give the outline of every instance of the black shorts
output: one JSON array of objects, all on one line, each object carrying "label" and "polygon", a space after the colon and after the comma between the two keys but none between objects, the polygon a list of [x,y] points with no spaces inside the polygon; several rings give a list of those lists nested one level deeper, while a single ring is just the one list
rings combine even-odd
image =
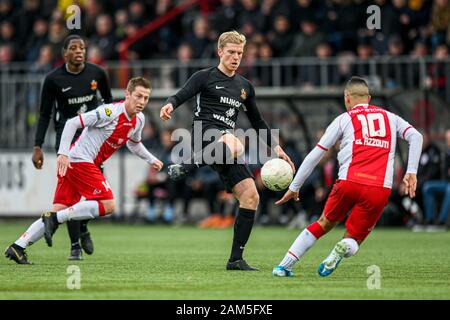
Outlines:
[{"label": "black shorts", "polygon": [[[255,179],[249,168],[247,164],[236,164],[212,164],[211,167],[219,174],[220,178],[228,192],[232,192],[232,188],[237,184],[243,180],[249,178]],[[223,135],[228,133],[233,134],[233,131],[230,129],[221,128],[217,128],[213,126],[203,126],[203,132],[207,129],[217,129]],[[202,149],[209,145],[213,141],[201,141]]]},{"label": "black shorts", "polygon": [[219,176],[228,192],[232,192],[232,188],[237,184],[243,180],[249,178],[255,179],[249,168],[247,164],[214,164],[210,166],[219,174]]}]

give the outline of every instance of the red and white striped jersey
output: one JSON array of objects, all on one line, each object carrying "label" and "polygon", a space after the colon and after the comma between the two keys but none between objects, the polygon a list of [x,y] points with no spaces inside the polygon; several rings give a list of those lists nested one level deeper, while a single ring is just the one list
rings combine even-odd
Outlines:
[{"label": "red and white striped jersey", "polygon": [[145,115],[141,112],[134,117],[130,119],[125,109],[125,102],[116,103],[103,105],[94,110],[79,115],[79,120],[84,130],[69,152],[69,157],[71,162],[90,162],[99,165],[106,160],[129,140],[138,143],[141,141],[141,133],[145,123]]},{"label": "red and white striped jersey", "polygon": [[339,166],[339,179],[352,181],[366,185],[381,186],[391,188],[393,179],[394,161],[397,135],[405,140],[405,134],[412,126],[400,117],[377,106],[362,104],[354,107],[349,111],[337,117],[329,126],[317,145],[320,149],[327,150],[333,146],[338,139],[342,139],[338,156]]}]

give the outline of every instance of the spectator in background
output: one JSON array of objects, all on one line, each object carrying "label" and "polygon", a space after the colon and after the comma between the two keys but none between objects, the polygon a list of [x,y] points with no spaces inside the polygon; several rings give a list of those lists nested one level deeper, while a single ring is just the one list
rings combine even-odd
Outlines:
[{"label": "spectator in background", "polygon": [[35,20],[39,17],[40,11],[40,0],[22,0],[22,6],[20,9],[16,9],[17,13],[15,15],[16,24],[17,32],[17,37],[16,41],[17,45],[22,47],[26,42],[27,37],[31,34]]},{"label": "spectator in background", "polygon": [[25,46],[25,57],[24,57],[26,61],[33,61],[37,59],[39,55],[40,50],[43,45],[48,43],[47,37],[48,29],[48,24],[46,20],[42,18],[39,18],[34,21],[33,30],[32,34],[28,38],[28,40]]},{"label": "spectator in background", "polygon": [[106,66],[105,60],[104,58],[102,49],[97,45],[93,44],[94,45],[90,45],[87,49],[87,61],[94,64],[104,67]]},{"label": "spectator in background", "polygon": [[192,67],[190,64],[193,58],[193,50],[191,46],[187,43],[183,43],[178,47],[176,59],[180,64],[171,72],[172,83],[173,81],[173,87],[180,88],[194,72],[197,71],[196,68]]},{"label": "spectator in background", "polygon": [[387,58],[388,62],[386,66],[388,70],[387,75],[385,86],[388,88],[400,88],[406,86],[405,80],[408,76],[407,71],[407,65],[402,57],[404,52],[404,46],[402,41],[400,37],[396,35],[390,37],[388,44],[388,56]]},{"label": "spectator in background", "polygon": [[[240,29],[246,24],[250,24],[256,33],[262,32],[264,27],[264,17],[261,11],[257,0],[240,0],[243,7],[240,16],[238,25]],[[244,35],[248,36],[247,34]]]},{"label": "spectator in background", "polygon": [[337,54],[337,58],[338,66],[337,64],[338,83],[343,83],[346,79],[350,78],[350,76],[356,72],[354,72],[355,66],[355,61],[356,57],[354,53],[350,51],[342,51],[344,52],[340,52]]},{"label": "spectator in background", "polygon": [[[92,37],[95,34],[97,17],[101,15],[104,11],[101,2],[98,0],[86,0],[82,9],[82,30],[85,36],[88,38]],[[65,9],[61,11],[66,12]]]},{"label": "spectator in background", "polygon": [[[158,41],[157,42],[158,46],[158,50],[162,57],[165,58],[172,55],[175,51],[181,41],[183,28],[182,23],[182,16],[176,16],[171,20],[167,23],[160,27],[157,32]],[[156,5],[156,17],[162,17],[175,8],[175,4],[173,0],[159,0]]]},{"label": "spectator in background", "polygon": [[[444,173],[441,180],[428,180],[423,183],[423,199],[425,222],[427,225],[427,231],[443,231],[447,229],[446,224],[450,210],[450,129],[447,129],[445,133],[446,144],[445,157]],[[436,206],[435,202],[437,194],[442,194],[443,198],[441,204]],[[437,221],[435,218],[435,207],[440,208]]]},{"label": "spectator in background", "polygon": [[14,50],[12,46],[8,44],[0,44],[0,67],[8,67],[11,62],[14,61]]},{"label": "spectator in background", "polygon": [[340,51],[350,50],[354,50],[356,46],[357,32],[359,28],[366,28],[366,18],[367,16],[365,12],[367,5],[360,3],[354,2],[351,0],[327,0],[325,3],[325,17],[323,25],[325,34],[327,35],[327,42]]},{"label": "spectator in background", "polygon": [[17,46],[19,45],[16,36],[15,38],[16,31],[14,26],[12,22],[8,20],[6,20],[0,24],[0,45],[8,45],[12,47],[15,52],[17,52],[18,47]]},{"label": "spectator in background", "polygon": [[384,5],[381,11],[382,16],[381,19],[381,31],[386,35],[398,34],[405,43],[406,48],[409,50],[410,46],[407,42],[408,38],[408,33],[411,27],[411,10],[408,8],[406,0],[391,0],[393,1],[389,4]]},{"label": "spectator in background", "polygon": [[[168,179],[167,173],[163,171],[158,171],[149,166],[147,184],[148,182],[148,196],[149,204],[146,216],[146,219],[148,223],[152,224],[157,222],[158,216],[156,205],[156,200],[161,200],[163,203],[163,213],[160,220],[164,223],[169,224],[173,223],[174,219],[174,203],[179,194],[179,190],[184,190],[184,180],[174,181]],[[171,151],[175,144],[171,139],[171,135],[173,130],[169,128],[162,131],[160,135],[162,150],[159,157],[165,166],[172,164],[171,155]]]},{"label": "spectator in background", "polygon": [[126,10],[124,9],[120,9],[114,13],[115,30],[114,28],[115,35],[118,40],[118,41],[122,41],[126,36],[126,28],[128,21],[128,14]]},{"label": "spectator in background", "polygon": [[152,17],[152,14],[148,13],[144,4],[142,1],[132,1],[129,3],[128,10],[129,22],[130,22],[139,26],[140,27],[144,25],[148,22],[148,19]]},{"label": "spectator in background", "polygon": [[436,58],[437,62],[429,65],[428,76],[429,74],[428,82],[432,87],[441,97],[446,98],[446,82],[450,80],[447,79],[449,65],[445,61],[449,56],[449,50],[447,44],[441,44],[436,47],[432,57]]},{"label": "spectator in background", "polygon": [[279,0],[263,0],[261,3],[260,10],[263,16],[264,22],[262,32],[267,33],[272,27],[274,24],[276,16],[285,16],[290,17],[289,5],[288,5],[287,1]]},{"label": "spectator in background", "polygon": [[63,63],[63,61],[61,57],[61,54],[63,46],[63,41],[66,37],[68,34],[68,29],[66,28],[64,20],[52,20],[49,25],[49,32],[48,37],[49,43],[52,47],[53,51],[53,55],[58,58],[57,63]]},{"label": "spectator in background", "polygon": [[[422,153],[419,161],[419,165],[417,175],[417,189],[416,196],[415,200],[419,206],[422,213],[424,212],[423,195],[424,188],[424,184],[428,181],[435,180],[439,180],[441,176],[441,156],[440,151],[438,147],[430,138],[429,133],[423,131],[423,138]],[[413,231],[425,231],[427,221],[424,216],[420,222],[413,227]]]},{"label": "spectator in background", "polygon": [[13,0],[0,0],[0,23],[4,22],[3,21],[11,19],[11,18],[13,15],[13,8],[14,10]]},{"label": "spectator in background", "polygon": [[302,21],[301,20],[300,25],[301,33],[298,33],[295,37],[293,43],[288,52],[288,55],[294,57],[312,57],[316,55],[316,49],[319,44],[325,42],[325,35],[318,30],[318,26],[312,19],[306,19]]},{"label": "spectator in background", "polygon": [[113,22],[111,16],[106,14],[101,14],[97,19],[95,27],[95,32],[91,38],[90,43],[94,44],[100,48],[102,55],[104,60],[112,60],[117,59],[116,46],[118,41],[114,33],[113,26]]},{"label": "spectator in background", "polygon": [[216,11],[212,13],[212,25],[215,31],[220,34],[226,31],[231,30],[238,25],[239,17],[239,12],[241,11],[241,7],[239,2],[235,0],[221,0],[221,5]]},{"label": "spectator in background", "polygon": [[47,44],[40,47],[38,60],[34,62],[30,69],[31,74],[32,73],[41,74],[45,74],[50,72],[53,68],[54,58],[53,51],[51,46]]},{"label": "spectator in background", "polygon": [[292,35],[289,19],[284,15],[280,15],[275,17],[275,21],[273,26],[273,30],[268,33],[267,38],[269,43],[273,50],[275,57],[284,57],[289,56],[289,52],[294,40],[293,33]]},{"label": "spectator in background", "polygon": [[242,59],[241,65],[238,71],[242,76],[251,80],[258,86],[260,82],[258,78],[257,68],[255,67],[255,63],[258,58],[258,48],[256,44],[252,42],[250,42],[246,45],[246,49]]},{"label": "spectator in background", "polygon": [[431,13],[431,21],[430,25],[431,39],[432,49],[436,48],[440,44],[444,43],[446,39],[446,34],[449,28],[450,24],[450,4],[449,0],[434,0]]},{"label": "spectator in background", "polygon": [[336,66],[332,64],[328,64],[325,60],[326,60],[332,56],[332,50],[329,44],[325,42],[322,42],[316,47],[315,52],[317,58],[314,65],[303,66],[300,71],[300,81],[301,85],[307,87],[316,86],[318,87],[323,86],[327,86],[340,85],[341,83],[338,79],[338,74]]},{"label": "spectator in background", "polygon": [[[130,46],[128,50],[128,54],[127,59],[133,61],[143,59],[143,58],[148,51],[149,48],[148,43],[141,39]],[[139,26],[135,23],[133,22],[129,22],[126,27],[126,33],[127,37],[132,37],[136,35],[139,30]]]},{"label": "spectator in background", "polygon": [[295,22],[300,22],[305,20],[309,20],[316,21],[320,25],[322,24],[325,14],[325,8],[322,1],[304,0],[291,0],[290,3],[290,10],[289,8],[290,16],[290,21]]},{"label": "spectator in background", "polygon": [[357,55],[360,61],[355,66],[355,73],[363,77],[368,77],[370,74],[370,61],[373,55],[373,48],[370,42],[370,39],[366,38],[362,38],[364,39],[360,39],[360,41],[357,47]]},{"label": "spectator in background", "polygon": [[413,51],[412,51],[410,56],[410,60],[412,63],[408,66],[413,69],[412,70],[412,79],[411,79],[413,87],[421,87],[425,84],[421,83],[420,84],[421,77],[420,70],[420,66],[417,62],[423,61],[426,56],[428,56],[428,48],[426,42],[423,40],[419,40],[415,42]]},{"label": "spectator in background", "polygon": [[195,20],[193,24],[193,29],[191,34],[187,36],[186,40],[193,49],[193,56],[195,59],[206,58],[210,58],[214,57],[215,50],[214,43],[210,41],[209,34],[210,27],[207,19],[203,16],[198,16]]},{"label": "spectator in background", "polygon": [[212,168],[208,167],[197,170],[186,179],[183,195],[184,202],[183,209],[185,221],[189,221],[189,206],[193,198],[202,198],[207,200],[208,206],[208,216],[202,220],[198,224],[200,228],[224,228],[232,226],[234,223],[234,218],[231,214],[225,215],[225,202],[234,200],[233,196],[227,193],[217,174],[216,174]]},{"label": "spectator in background", "polygon": [[257,67],[257,77],[259,81],[259,85],[265,87],[269,86],[269,87],[273,85],[273,69],[271,63],[273,56],[273,51],[271,47],[268,43],[264,42],[259,47],[259,59],[262,64]]}]

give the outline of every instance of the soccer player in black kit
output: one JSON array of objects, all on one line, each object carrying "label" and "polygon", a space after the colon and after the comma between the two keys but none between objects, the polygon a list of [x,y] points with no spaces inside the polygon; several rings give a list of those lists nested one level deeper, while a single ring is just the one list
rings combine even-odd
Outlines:
[{"label": "soccer player in black kit", "polygon": [[[227,189],[232,192],[239,202],[239,209],[234,226],[234,233],[231,254],[226,266],[226,270],[238,270],[257,271],[258,269],[249,265],[243,258],[243,250],[249,238],[253,225],[255,213],[259,202],[259,195],[252,175],[247,165],[236,162],[228,162],[230,157],[235,159],[243,152],[243,146],[233,133],[239,110],[242,106],[254,129],[266,129],[266,143],[270,143],[270,129],[259,113],[255,100],[255,92],[253,86],[248,80],[236,73],[241,61],[246,41],[245,36],[235,31],[222,33],[218,41],[218,53],[220,60],[219,66],[201,70],[195,73],[176,94],[168,98],[166,104],[161,108],[160,116],[165,122],[171,118],[171,114],[176,108],[195,95],[197,95],[197,104],[193,121],[202,123],[202,132],[213,129],[220,132],[220,138],[215,142],[222,153],[224,162],[214,162],[212,166],[219,174]],[[169,176],[173,179],[179,179],[192,170],[206,164],[198,162],[198,154],[195,149],[189,163],[176,164],[169,166]],[[278,144],[273,149],[279,157],[289,162],[295,171],[293,163]],[[202,142],[203,151],[210,142]]]},{"label": "soccer player in black kit", "polygon": [[[104,103],[112,103],[112,96],[107,75],[105,71],[97,65],[86,62],[86,48],[84,40],[79,35],[70,35],[64,41],[62,53],[65,63],[48,74],[44,81],[41,97],[40,114],[32,158],[33,163],[36,169],[41,169],[45,160],[41,149],[51,117],[52,113],[56,132],[56,140],[55,149],[58,150],[62,133],[67,120],[80,114],[98,108],[97,91],[100,91]],[[87,226],[88,219],[83,221],[71,221],[67,223],[68,230],[71,242],[71,253],[68,260],[82,260],[81,246],[87,254],[93,254],[93,244]],[[59,211],[73,204],[54,204],[53,211]],[[75,135],[74,142],[82,132],[81,131]]]}]

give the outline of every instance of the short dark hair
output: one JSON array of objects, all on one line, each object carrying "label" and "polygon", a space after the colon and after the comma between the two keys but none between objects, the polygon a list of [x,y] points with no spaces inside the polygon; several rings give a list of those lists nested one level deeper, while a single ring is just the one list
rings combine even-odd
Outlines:
[{"label": "short dark hair", "polygon": [[368,87],[368,85],[365,79],[362,78],[357,76],[352,76],[350,80],[349,79],[346,86],[360,85],[363,86]]},{"label": "short dark hair", "polygon": [[149,80],[145,78],[141,77],[136,77],[131,79],[130,79],[127,86],[127,91],[131,93],[135,90],[137,86],[141,86],[147,89],[150,89],[151,91],[151,85]]},{"label": "short dark hair", "polygon": [[359,96],[366,96],[370,95],[369,91],[369,87],[365,79],[362,78],[357,76],[353,76],[347,83],[345,87],[345,89],[349,94]]},{"label": "short dark hair", "polygon": [[64,51],[67,50],[71,40],[76,40],[74,39],[80,40],[84,42],[85,42],[83,38],[79,35],[74,34],[66,37],[63,43],[63,49]]}]

